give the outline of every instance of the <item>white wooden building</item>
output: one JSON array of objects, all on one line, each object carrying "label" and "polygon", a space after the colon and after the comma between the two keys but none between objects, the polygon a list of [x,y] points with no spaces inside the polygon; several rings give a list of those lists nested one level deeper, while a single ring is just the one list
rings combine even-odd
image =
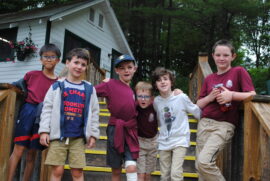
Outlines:
[{"label": "white wooden building", "polygon": [[29,35],[29,26],[31,27],[32,39],[34,43],[38,45],[39,50],[46,43],[54,43],[59,47],[62,53],[61,61],[56,68],[56,74],[60,73],[64,67],[65,55],[71,48],[81,47],[89,49],[93,59],[101,68],[107,71],[106,77],[110,77],[111,75],[112,60],[121,54],[128,54],[132,55],[131,51],[115,15],[115,14],[108,0],[86,0],[82,1],[76,1],[76,3],[72,3],[59,6],[48,7],[8,14],[0,15],[0,58],[3,58],[0,62],[0,83],[9,83],[17,80],[23,77],[26,72],[33,70],[41,70],[41,65],[38,54],[37,52],[36,57],[26,58],[25,61],[19,61],[15,58],[14,62],[2,60],[5,58],[6,44],[3,40],[14,41],[20,41]]}]

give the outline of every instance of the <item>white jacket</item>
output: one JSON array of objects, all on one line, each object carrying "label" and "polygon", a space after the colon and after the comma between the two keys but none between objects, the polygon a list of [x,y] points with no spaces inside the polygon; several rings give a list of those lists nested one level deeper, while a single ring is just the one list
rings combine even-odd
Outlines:
[{"label": "white jacket", "polygon": [[[64,115],[60,113],[63,112],[63,102],[61,102],[62,96],[61,85],[64,85],[64,80],[59,80],[51,86],[48,91],[45,97],[42,110],[41,116],[40,127],[38,133],[45,133],[43,132],[49,133],[50,140],[61,139],[63,134],[61,133],[63,129],[61,131],[61,122],[63,125]],[[99,105],[97,97],[95,88],[88,82],[84,80],[86,97],[84,112],[84,118],[88,118],[84,122],[84,135],[87,141],[89,140],[90,136],[92,136],[98,139],[100,134],[99,125]],[[89,96],[89,86],[92,86],[93,90],[91,95],[90,102],[87,102],[87,96]]]}]

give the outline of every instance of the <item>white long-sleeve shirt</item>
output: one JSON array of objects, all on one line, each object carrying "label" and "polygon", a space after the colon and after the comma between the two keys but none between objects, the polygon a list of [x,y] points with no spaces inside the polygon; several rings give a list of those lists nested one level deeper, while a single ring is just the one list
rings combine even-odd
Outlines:
[{"label": "white long-sleeve shirt", "polygon": [[158,150],[169,150],[179,146],[189,147],[190,137],[190,132],[188,118],[188,113],[193,114],[195,118],[200,119],[201,111],[199,107],[191,102],[187,95],[182,93],[176,96],[172,95],[166,98],[162,98],[161,96],[157,96],[154,100],[154,109],[156,110],[160,128],[158,140]]}]

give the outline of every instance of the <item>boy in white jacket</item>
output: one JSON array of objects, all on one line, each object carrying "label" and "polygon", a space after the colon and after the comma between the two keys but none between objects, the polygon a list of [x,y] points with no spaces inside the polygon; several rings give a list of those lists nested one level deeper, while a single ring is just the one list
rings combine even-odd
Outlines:
[{"label": "boy in white jacket", "polygon": [[50,180],[59,181],[61,180],[64,170],[65,161],[68,155],[69,164],[71,168],[71,172],[73,180],[84,181],[83,168],[86,164],[85,157],[85,148],[84,144],[86,139],[88,149],[94,147],[96,139],[99,137],[99,125],[98,120],[99,106],[95,88],[88,82],[81,80],[81,76],[86,70],[87,64],[90,59],[89,51],[79,48],[72,50],[68,53],[66,65],[68,69],[68,74],[66,79],[58,81],[51,86],[46,95],[42,111],[39,131],[40,137],[40,143],[45,146],[49,146],[49,150],[46,159],[45,164],[52,165],[52,171]]}]

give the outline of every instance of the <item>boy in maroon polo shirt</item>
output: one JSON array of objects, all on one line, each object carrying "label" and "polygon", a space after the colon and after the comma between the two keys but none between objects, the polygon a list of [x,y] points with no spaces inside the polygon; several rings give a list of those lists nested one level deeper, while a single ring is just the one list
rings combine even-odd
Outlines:
[{"label": "boy in maroon polo shirt", "polygon": [[58,47],[53,44],[45,44],[40,50],[40,60],[43,66],[43,70],[39,71],[31,71],[25,74],[23,80],[23,84],[27,87],[21,87],[27,91],[27,96],[25,100],[25,104],[22,106],[16,125],[14,143],[14,148],[9,160],[8,175],[8,181],[12,181],[16,170],[17,165],[20,160],[25,149],[28,149],[26,160],[26,166],[24,172],[23,181],[27,181],[30,180],[33,171],[37,150],[42,148],[39,143],[38,124],[35,124],[36,116],[38,109],[38,104],[43,102],[46,93],[50,86],[57,80],[57,76],[53,73],[56,65],[59,61],[61,53]]},{"label": "boy in maroon polo shirt", "polygon": [[241,101],[250,96],[256,94],[250,76],[244,68],[240,67],[231,67],[231,63],[235,58],[236,56],[233,45],[227,40],[220,40],[213,45],[212,54],[213,58],[217,67],[217,73],[214,73],[205,78],[197,104],[202,110],[202,118],[199,122],[197,136],[196,159],[196,168],[198,169],[200,181],[225,181],[225,179],[216,165],[216,159],[219,152],[225,147],[226,143],[230,142],[234,133],[234,129],[238,121],[238,108],[240,107]]},{"label": "boy in maroon polo shirt", "polygon": [[141,81],[136,84],[135,88],[137,101],[138,103],[137,107],[138,113],[137,119],[138,127],[138,135],[140,148],[139,157],[137,161],[138,175],[138,181],[151,181],[151,172],[155,171],[157,158],[157,141],[158,123],[155,110],[153,106],[152,85],[147,82]]},{"label": "boy in maroon polo shirt", "polygon": [[137,125],[136,118],[137,114],[136,110],[135,97],[130,85],[133,76],[137,69],[135,59],[128,55],[122,55],[116,59],[114,64],[115,68],[115,72],[119,75],[119,80],[111,79],[107,82],[104,82],[96,86],[95,86],[98,96],[106,98],[109,110],[111,114],[107,130],[108,141],[107,144],[107,163],[112,169],[112,180],[115,181],[121,180],[122,161],[124,160],[125,162],[127,181],[137,181],[137,177],[136,160],[138,157],[139,150],[139,146],[137,132]]}]

